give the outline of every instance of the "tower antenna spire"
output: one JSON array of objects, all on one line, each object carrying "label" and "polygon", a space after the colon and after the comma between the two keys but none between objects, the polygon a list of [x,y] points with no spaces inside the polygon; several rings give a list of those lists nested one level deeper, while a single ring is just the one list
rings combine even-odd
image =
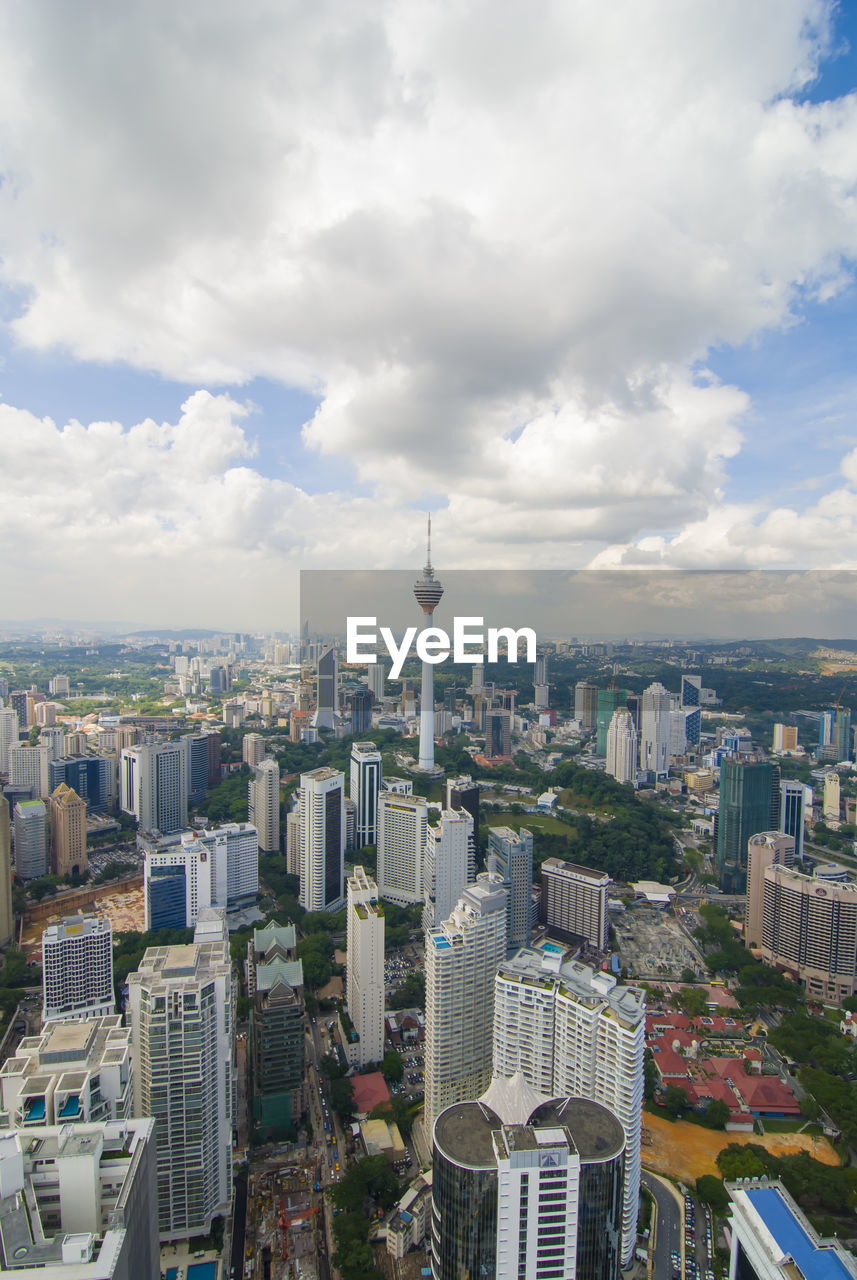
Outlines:
[{"label": "tower antenna spire", "polygon": [[431,513],[428,514],[427,531],[427,569],[431,571]]}]

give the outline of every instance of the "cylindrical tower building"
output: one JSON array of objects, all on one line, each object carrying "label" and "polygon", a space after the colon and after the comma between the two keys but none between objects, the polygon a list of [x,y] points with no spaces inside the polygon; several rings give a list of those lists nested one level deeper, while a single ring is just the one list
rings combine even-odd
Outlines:
[{"label": "cylindrical tower building", "polygon": [[432,1229],[432,1268],[434,1280],[467,1280],[475,1276],[495,1280],[618,1280],[621,1256],[625,1131],[616,1116],[603,1106],[585,1098],[544,1099],[518,1075],[506,1080],[496,1079],[479,1101],[456,1104],[441,1113],[434,1126]]}]

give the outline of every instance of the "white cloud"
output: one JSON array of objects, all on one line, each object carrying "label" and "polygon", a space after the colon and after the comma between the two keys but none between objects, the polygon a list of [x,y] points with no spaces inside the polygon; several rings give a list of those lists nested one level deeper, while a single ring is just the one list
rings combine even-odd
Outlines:
[{"label": "white cloud", "polygon": [[[353,560],[374,542],[379,563],[416,543],[407,506],[430,492],[448,495],[439,524],[459,562],[582,563],[600,550],[606,560],[796,557],[835,538],[848,523],[849,490],[829,495],[805,515],[723,507],[725,468],[752,426],[746,394],[693,373],[713,344],[743,342],[798,315],[803,296],[829,297],[843,288],[856,251],[857,98],[814,106],[796,99],[828,49],[831,7],[818,0],[574,3],[491,0],[452,5],[299,3],[156,0],[142,8],[35,0],[0,13],[0,277],[25,300],[13,328],[20,343],[92,360],[125,362],[194,384],[239,384],[261,374],[318,392],[322,404],[303,434],[306,449],[350,460],[376,495],[372,506],[334,494],[313,498],[253,471],[245,407],[224,397],[190,397],[176,426],[68,425],[56,449],[93,514],[72,524],[71,540],[115,535],[108,554],[165,555],[172,536],[189,556],[219,546],[237,559],[272,554]],[[53,425],[15,415],[19,471],[29,492],[54,484]],[[41,527],[59,530],[78,510],[58,480],[49,499],[31,498]],[[366,537],[365,514],[389,522],[384,538]],[[843,464],[853,485],[857,462]]]}]

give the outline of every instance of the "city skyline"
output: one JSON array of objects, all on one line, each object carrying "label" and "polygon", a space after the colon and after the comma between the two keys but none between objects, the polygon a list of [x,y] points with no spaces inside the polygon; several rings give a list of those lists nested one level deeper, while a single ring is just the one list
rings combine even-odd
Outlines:
[{"label": "city skyline", "polygon": [[[42,0],[0,18],[4,137],[0,213],[0,519],[7,546],[5,609],[10,620],[49,615],[137,623],[284,628],[300,567],[414,568],[421,563],[423,512],[433,511],[442,573],[467,567],[853,567],[857,537],[857,436],[852,409],[856,234],[851,204],[857,172],[857,14],[828,0],[769,0],[756,6],[623,4],[611,12],[547,4],[538,23],[514,4],[490,15],[474,0],[451,9],[339,6],[298,13],[258,0],[249,14],[198,5],[103,15]],[[130,88],[139,82],[159,87],[145,102]],[[70,576],[59,545],[87,572]]]}]

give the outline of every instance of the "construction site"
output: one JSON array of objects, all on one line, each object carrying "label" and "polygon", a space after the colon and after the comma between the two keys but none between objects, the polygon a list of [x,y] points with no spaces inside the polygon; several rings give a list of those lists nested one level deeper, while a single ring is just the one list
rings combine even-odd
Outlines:
[{"label": "construction site", "polygon": [[293,1162],[285,1165],[271,1160],[257,1166],[249,1176],[244,1277],[253,1280],[331,1280],[327,1259],[324,1218],[325,1206],[314,1163]]}]

